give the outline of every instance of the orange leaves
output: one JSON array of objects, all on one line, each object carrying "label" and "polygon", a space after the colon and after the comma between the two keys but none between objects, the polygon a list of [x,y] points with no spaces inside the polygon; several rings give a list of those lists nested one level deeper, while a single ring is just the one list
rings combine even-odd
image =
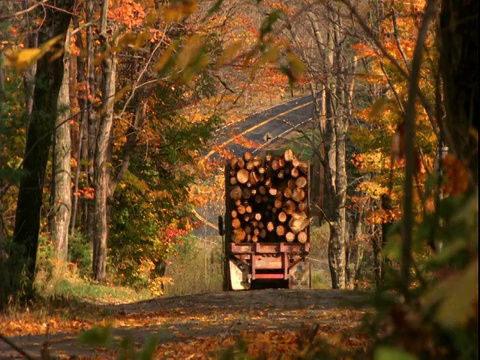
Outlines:
[{"label": "orange leaves", "polygon": [[244,350],[244,357],[274,359],[281,357],[285,359],[293,357],[299,353],[296,341],[298,336],[298,331],[260,331],[242,331],[239,336],[229,336],[224,338],[206,337],[198,337],[187,340],[179,344],[175,343],[170,343],[162,345],[158,348],[154,358],[185,359],[204,359],[212,357],[215,354],[225,353],[231,349],[233,353],[241,355]]},{"label": "orange leaves", "polygon": [[372,224],[378,224],[391,223],[395,221],[400,219],[402,215],[402,213],[401,209],[397,208],[398,209],[389,210],[377,209],[367,215],[366,219],[367,223]]},{"label": "orange leaves", "polygon": [[86,199],[94,199],[95,193],[95,191],[93,187],[86,186],[84,187],[78,190],[78,191],[74,193],[75,196]]},{"label": "orange leaves", "polygon": [[145,18],[146,14],[142,6],[137,2],[133,0],[118,0],[120,1],[110,2],[108,17],[118,23],[122,24],[130,29],[136,27],[141,26]]},{"label": "orange leaves", "polygon": [[404,157],[405,149],[405,122],[403,122],[398,125],[396,130],[392,137],[392,146],[391,150],[392,160],[393,164],[399,163]]},{"label": "orange leaves", "polygon": [[39,319],[37,314],[29,313],[27,312],[19,316],[21,317],[14,319],[9,319],[0,317],[0,333],[9,337],[31,335],[37,335],[52,334],[62,332],[75,332],[87,329],[93,326],[93,322],[86,320],[64,320],[57,317],[50,317],[47,319]]},{"label": "orange leaves", "polygon": [[369,151],[371,152],[366,152],[353,155],[350,161],[362,173],[367,172],[377,172],[383,169],[389,165],[389,159],[380,151]]},{"label": "orange leaves", "polygon": [[444,187],[444,191],[445,195],[457,195],[465,192],[469,185],[469,174],[468,170],[462,162],[454,156],[448,153],[443,160],[443,166],[447,175],[446,180]]}]

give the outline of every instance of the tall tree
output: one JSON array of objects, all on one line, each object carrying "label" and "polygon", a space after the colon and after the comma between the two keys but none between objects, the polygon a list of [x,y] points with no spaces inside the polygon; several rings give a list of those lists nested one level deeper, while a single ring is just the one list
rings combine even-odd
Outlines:
[{"label": "tall tree", "polygon": [[53,158],[52,165],[53,169],[52,188],[50,219],[51,239],[54,245],[58,259],[63,262],[67,262],[68,252],[68,241],[71,212],[71,144],[70,123],[69,119],[70,113],[70,94],[69,90],[70,84],[70,32],[67,33],[64,49],[65,49],[63,60],[64,70],[62,82],[59,93],[57,109],[58,109],[54,135],[53,150]]},{"label": "tall tree", "polygon": [[102,81],[101,85],[102,97],[102,104],[100,112],[100,121],[96,139],[94,163],[95,212],[95,217],[93,245],[93,270],[94,278],[100,282],[106,282],[107,243],[108,237],[108,222],[107,199],[109,195],[109,173],[110,147],[114,116],[116,72],[116,53],[107,27],[109,0],[103,0],[102,7],[100,24],[100,34],[102,41],[104,58],[102,62]]},{"label": "tall tree", "polygon": [[448,136],[447,141],[451,148],[470,170],[471,174],[471,180],[473,187],[478,187],[478,122],[479,116],[478,59],[478,29],[479,5],[477,0],[465,1],[443,0],[440,17],[440,68],[444,84],[445,107],[446,113],[445,129]]},{"label": "tall tree", "polygon": [[[317,179],[322,199],[321,217],[328,222],[330,229],[329,248],[328,257],[333,288],[343,288],[350,282],[350,278],[355,276],[355,272],[346,273],[347,261],[352,260],[351,266],[358,267],[361,261],[355,255],[361,255],[360,248],[353,245],[354,240],[347,256],[347,243],[349,243],[347,213],[347,155],[348,129],[352,118],[355,59],[347,45],[351,40],[348,33],[345,29],[352,26],[342,13],[341,5],[333,5],[329,3],[309,7],[307,11],[301,6],[297,10],[299,14],[298,18],[287,25],[295,48],[306,66],[315,105],[315,114],[318,125],[316,131],[319,135],[318,140],[312,140],[312,145],[315,156],[321,164],[321,176]],[[318,203],[313,207],[319,207]]]},{"label": "tall tree", "polygon": [[[28,297],[33,296],[33,289],[40,222],[40,212],[42,204],[45,174],[57,113],[58,96],[63,76],[63,65],[62,56],[52,57],[53,52],[48,52],[38,60],[35,78],[35,88],[33,96],[33,107],[27,133],[27,138],[23,166],[26,174],[22,179],[20,185],[17,205],[12,253],[9,259],[10,271],[11,294],[17,296],[23,293]],[[43,44],[58,36],[64,40],[69,26],[74,0],[60,0],[55,2],[49,1],[41,8],[44,13],[41,17],[44,21],[39,30],[39,43]]]}]

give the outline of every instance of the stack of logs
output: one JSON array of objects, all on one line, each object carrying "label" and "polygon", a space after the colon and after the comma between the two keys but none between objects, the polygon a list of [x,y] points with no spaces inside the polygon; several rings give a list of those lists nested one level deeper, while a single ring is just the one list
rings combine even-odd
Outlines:
[{"label": "stack of logs", "polygon": [[308,227],[309,223],[307,194],[308,190],[308,165],[297,157],[292,150],[288,149],[281,155],[266,154],[264,157],[247,152],[241,157],[233,157],[230,161],[229,172],[227,176],[227,194],[231,218],[232,239],[235,243],[246,242],[297,242],[304,243],[308,241]]}]

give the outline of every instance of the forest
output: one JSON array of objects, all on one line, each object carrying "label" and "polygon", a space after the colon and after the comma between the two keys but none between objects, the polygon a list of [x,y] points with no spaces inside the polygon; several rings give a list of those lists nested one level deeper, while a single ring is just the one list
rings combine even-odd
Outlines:
[{"label": "forest", "polygon": [[[368,292],[377,315],[371,323],[368,358],[434,359],[478,358],[478,2],[474,0],[357,0],[169,0],[7,0],[0,3],[0,311],[5,320],[39,308],[67,307],[86,298],[121,297],[134,300],[217,290],[221,259],[218,236],[200,239],[197,230],[206,224],[195,209],[212,208],[225,200],[224,163],[234,155],[217,141],[218,130],[299,96],[310,96],[314,109],[310,121],[286,144],[312,165],[310,213],[315,240],[325,268],[323,288]],[[238,136],[234,140],[253,150],[261,145]],[[314,345],[297,359],[319,358]],[[205,268],[200,281],[190,273],[198,266]],[[1,340],[8,335],[8,327],[0,327]],[[176,278],[167,272],[191,274]]]}]

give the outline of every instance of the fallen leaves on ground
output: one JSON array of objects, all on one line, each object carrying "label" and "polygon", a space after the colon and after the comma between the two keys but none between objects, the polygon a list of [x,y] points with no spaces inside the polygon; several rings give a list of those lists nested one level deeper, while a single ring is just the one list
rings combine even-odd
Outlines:
[{"label": "fallen leaves on ground", "polygon": [[[39,344],[49,339],[50,352],[63,358],[88,359],[115,359],[122,350],[121,344],[131,337],[129,349],[136,352],[141,351],[147,341],[147,333],[158,336],[158,343],[153,359],[219,359],[221,354],[242,354],[251,358],[276,359],[281,355],[283,360],[303,355],[315,341],[316,346],[330,346],[348,350],[365,349],[369,341],[358,329],[365,311],[347,306],[338,306],[338,300],[333,297],[322,305],[312,300],[297,308],[283,307],[284,304],[300,301],[297,297],[280,299],[276,305],[269,302],[249,302],[245,299],[229,300],[225,302],[225,306],[218,306],[213,296],[200,299],[202,301],[183,304],[159,300],[151,303],[141,303],[115,308],[109,312],[86,308],[77,313],[65,313],[57,309],[43,312],[30,312],[8,316],[0,316],[0,333],[10,338],[14,337],[18,345],[27,344],[29,337],[36,335],[42,336]],[[78,335],[95,327],[112,328],[111,342],[103,347],[101,344],[91,345],[96,349],[94,354],[83,352],[76,344]],[[55,347],[58,337],[71,341],[73,348],[61,350]],[[82,319],[82,314],[89,314],[88,318]],[[55,334],[59,335],[53,340]]]}]

